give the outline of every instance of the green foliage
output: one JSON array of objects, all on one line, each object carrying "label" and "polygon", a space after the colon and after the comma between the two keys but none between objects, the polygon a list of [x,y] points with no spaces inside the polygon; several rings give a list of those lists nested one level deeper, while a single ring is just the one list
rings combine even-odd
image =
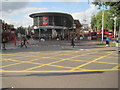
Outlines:
[{"label": "green foliage", "polygon": [[[106,1],[102,0],[94,0],[93,4],[100,7],[97,9],[100,9],[101,7],[105,7],[109,10],[105,10],[104,17],[104,28],[108,28],[113,30],[114,28],[114,22],[113,18],[117,17],[116,22],[116,28],[117,32],[119,29],[120,15],[120,1],[116,1],[115,3],[115,0],[113,0],[113,2]],[[91,23],[93,31],[95,29],[96,30],[97,28],[97,30],[101,29],[102,25],[102,11],[100,11],[100,13],[99,11],[95,17],[95,15],[93,16],[92,17]],[[96,26],[95,24],[96,22]],[[94,18],[96,19],[93,19]]]},{"label": "green foliage", "polygon": [[93,4],[100,7],[98,8],[101,8],[103,6],[107,7],[105,8],[109,7],[109,9],[112,15],[114,15],[114,16],[119,18],[120,16],[120,1],[115,1],[115,0],[112,2],[107,1],[105,0],[106,1],[102,0],[97,1],[99,0],[94,0]]},{"label": "green foliage", "polygon": [[[100,11],[95,15],[92,16],[91,21],[91,25],[93,30],[100,30],[102,27],[102,10]],[[109,10],[105,10],[104,13],[104,28],[107,28],[113,30],[114,28],[114,21],[111,16],[111,14]]]}]

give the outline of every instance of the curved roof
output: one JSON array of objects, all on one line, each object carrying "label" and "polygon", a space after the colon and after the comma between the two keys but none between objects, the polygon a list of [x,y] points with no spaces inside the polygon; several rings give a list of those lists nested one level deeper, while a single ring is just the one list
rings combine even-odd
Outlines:
[{"label": "curved roof", "polygon": [[70,14],[58,12],[42,12],[38,13],[35,13],[28,15],[33,18],[35,17],[42,16],[48,16],[46,15],[51,16],[62,16],[67,17],[71,20],[73,20],[73,18]]}]

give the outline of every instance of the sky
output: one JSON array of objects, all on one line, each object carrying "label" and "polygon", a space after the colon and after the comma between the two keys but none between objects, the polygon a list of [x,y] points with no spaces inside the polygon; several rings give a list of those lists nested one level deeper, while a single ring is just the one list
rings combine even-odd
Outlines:
[{"label": "sky", "polygon": [[18,1],[12,0],[3,0],[2,5],[0,5],[1,6],[0,13],[1,13],[0,18],[5,21],[5,22],[9,24],[13,24],[16,27],[22,26],[24,27],[28,27],[29,25],[32,26],[33,24],[33,19],[28,16],[33,13],[46,12],[58,12],[67,13],[72,15],[74,19],[77,19],[81,22],[79,23],[83,23],[83,20],[85,16],[87,20],[87,24],[90,24],[91,16],[97,12],[98,12],[98,11],[97,7],[90,3],[92,2],[89,2],[88,4],[88,0],[80,1],[82,0],[65,0],[67,1],[61,0],[53,0],[49,1],[45,0],[44,1],[40,0],[22,0]]}]

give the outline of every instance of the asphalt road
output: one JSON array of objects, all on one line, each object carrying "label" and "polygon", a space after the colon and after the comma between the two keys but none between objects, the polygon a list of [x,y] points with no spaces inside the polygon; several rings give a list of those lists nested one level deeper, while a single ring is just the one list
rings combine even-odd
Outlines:
[{"label": "asphalt road", "polygon": [[72,46],[62,44],[62,45],[57,44],[57,45],[52,43],[51,45],[29,45],[28,48],[20,48],[10,49],[5,51],[4,50],[2,54],[2,62],[1,60],[2,66],[1,65],[2,71],[2,87],[5,88],[9,87],[20,88],[118,88],[118,71],[120,68],[120,64],[118,64],[118,54],[115,47],[104,47],[92,45],[90,46],[86,45],[82,46],[77,46],[74,48],[70,47]]}]

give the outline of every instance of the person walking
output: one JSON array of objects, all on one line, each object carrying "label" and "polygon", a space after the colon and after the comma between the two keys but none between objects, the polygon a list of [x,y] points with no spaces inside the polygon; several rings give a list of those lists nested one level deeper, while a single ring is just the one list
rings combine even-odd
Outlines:
[{"label": "person walking", "polygon": [[74,49],[75,44],[74,39],[73,37],[71,40],[71,47],[72,45]]},{"label": "person walking", "polygon": [[27,49],[27,44],[26,46],[27,40],[25,36],[23,36],[22,41],[21,47],[25,46]]}]

